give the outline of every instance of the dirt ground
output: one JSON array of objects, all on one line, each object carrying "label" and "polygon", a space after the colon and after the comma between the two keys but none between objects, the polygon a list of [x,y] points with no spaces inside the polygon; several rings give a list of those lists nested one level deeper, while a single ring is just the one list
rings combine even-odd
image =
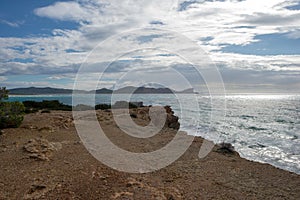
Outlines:
[{"label": "dirt ground", "polygon": [[[244,199],[300,199],[300,176],[296,174],[279,169],[267,164],[263,164],[240,158],[238,154],[226,154],[220,153],[215,150],[203,159],[198,159],[198,153],[203,140],[199,138],[195,138],[191,146],[179,160],[164,168],[150,173],[140,174],[134,174],[117,171],[108,167],[97,160],[87,151],[78,136],[72,118],[72,112],[56,111],[49,113],[36,113],[26,115],[20,128],[5,129],[0,137],[0,199],[135,199]],[[122,148],[135,152],[146,152],[161,148],[171,140],[177,132],[173,129],[167,128],[162,130],[160,134],[148,139],[140,139],[131,137],[123,133],[114,122],[111,111],[97,111],[98,120],[106,134],[114,143]],[[147,125],[147,120],[138,115],[134,119],[137,124]]]}]

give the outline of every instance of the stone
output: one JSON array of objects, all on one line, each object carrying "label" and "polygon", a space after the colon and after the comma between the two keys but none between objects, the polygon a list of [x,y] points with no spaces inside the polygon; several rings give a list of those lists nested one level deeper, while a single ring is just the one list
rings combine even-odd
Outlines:
[{"label": "stone", "polygon": [[179,118],[176,116],[175,116],[173,111],[171,107],[170,106],[166,106],[164,107],[165,109],[167,114],[166,123],[165,123],[168,128],[172,128],[178,130],[180,127]]},{"label": "stone", "polygon": [[223,143],[225,142],[221,143],[220,142],[219,146],[216,151],[220,153],[227,154],[235,154],[234,146],[233,145],[229,143]]},{"label": "stone", "polygon": [[49,141],[45,139],[38,138],[36,139],[31,139],[25,144],[23,148],[25,152],[29,153],[29,158],[31,158],[39,160],[46,161],[50,160],[50,157],[52,157],[54,151],[57,151],[61,149],[62,148],[62,144],[57,142],[49,142]]}]

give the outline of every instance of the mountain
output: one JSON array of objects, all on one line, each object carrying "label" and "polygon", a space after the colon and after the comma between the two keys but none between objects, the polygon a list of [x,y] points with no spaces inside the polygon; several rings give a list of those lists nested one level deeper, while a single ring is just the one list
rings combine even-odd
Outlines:
[{"label": "mountain", "polygon": [[123,93],[127,93],[144,94],[164,94],[173,93],[171,89],[167,88],[153,88],[141,87],[137,87],[130,86],[122,88],[116,90],[113,92],[118,94]]},{"label": "mountain", "polygon": [[[11,89],[9,90],[9,94],[20,95],[34,95],[51,94],[72,94],[73,92],[73,90],[69,89],[51,88],[50,87],[40,88],[34,87],[31,87],[27,88],[19,88]],[[85,93],[87,92],[85,91],[79,91]]]},{"label": "mountain", "polygon": [[[107,89],[108,88],[104,88],[96,90],[96,94],[109,94],[113,93],[113,90]],[[92,93],[92,91],[89,92]]]},{"label": "mountain", "polygon": [[[126,86],[128,87],[121,88],[114,91],[109,89],[104,88],[96,90],[97,91],[89,91],[79,90],[75,92],[77,92],[85,94],[94,92],[97,94],[110,94],[114,92],[116,94],[134,93],[137,94],[161,94],[182,93],[194,93],[193,89],[187,89],[182,91],[178,91],[172,90],[168,88],[158,88],[140,87]],[[74,90],[70,89],[50,88],[51,87],[40,88],[34,87],[30,87],[28,88],[19,88],[11,89],[9,90],[9,94],[18,95],[37,95],[56,94],[72,94]]]}]

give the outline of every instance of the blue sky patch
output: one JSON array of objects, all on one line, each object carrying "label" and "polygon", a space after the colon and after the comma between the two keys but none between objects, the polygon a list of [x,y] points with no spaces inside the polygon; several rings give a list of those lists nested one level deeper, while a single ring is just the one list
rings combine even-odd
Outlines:
[{"label": "blue sky patch", "polygon": [[21,58],[15,58],[11,60],[8,62],[13,62],[28,63],[32,63],[35,61],[31,58],[23,58],[25,59]]},{"label": "blue sky patch", "polygon": [[164,23],[160,21],[151,21],[150,24],[157,25],[164,25]]},{"label": "blue sky patch", "polygon": [[154,34],[150,35],[147,35],[138,37],[137,40],[141,43],[145,43],[154,41],[153,40],[153,39],[162,37],[162,35]]},{"label": "blue sky patch", "polygon": [[255,39],[261,40],[258,42],[252,43],[244,46],[240,45],[231,45],[223,47],[222,50],[223,52],[232,53],[248,54],[253,55],[287,55],[300,54],[300,50],[299,48],[300,44],[300,40],[296,39],[292,39],[288,38],[285,34],[269,34],[265,35],[260,35],[255,37]]},{"label": "blue sky patch", "polygon": [[[47,6],[57,1],[54,0],[28,1],[17,1],[16,3],[12,3],[12,1],[8,0],[1,0],[0,5],[0,37],[30,37],[34,35],[51,35],[54,28],[55,29],[77,29],[79,25],[74,22],[62,22],[57,20],[53,20],[48,18],[36,16],[34,13],[34,9],[42,7]],[[18,6],[15,5],[18,4]]]},{"label": "blue sky patch", "polygon": [[300,1],[298,4],[291,6],[286,7],[287,9],[292,10],[300,10]]}]

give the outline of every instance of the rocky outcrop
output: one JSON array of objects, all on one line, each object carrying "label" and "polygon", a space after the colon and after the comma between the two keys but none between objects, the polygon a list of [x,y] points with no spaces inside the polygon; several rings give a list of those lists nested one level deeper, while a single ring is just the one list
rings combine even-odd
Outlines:
[{"label": "rocky outcrop", "polygon": [[156,106],[147,106],[145,107],[140,107],[135,109],[131,109],[129,113],[130,113],[131,118],[135,118],[140,119],[147,121],[153,120],[152,121],[152,123],[155,124],[159,124],[161,123],[155,121],[159,120],[165,120],[165,124],[164,127],[166,128],[170,128],[178,130],[180,127],[179,118],[176,116],[175,116],[173,111],[171,107],[169,106],[162,107]]},{"label": "rocky outcrop", "polygon": [[167,128],[172,128],[178,130],[180,127],[179,118],[176,116],[175,116],[173,111],[170,106],[166,106],[163,108],[165,108],[167,115],[165,126],[169,127]]},{"label": "rocky outcrop", "polygon": [[44,161],[49,161],[53,154],[53,152],[60,150],[62,148],[62,144],[57,142],[49,142],[49,141],[45,139],[38,138],[36,139],[31,139],[25,144],[23,148],[25,152],[29,153],[29,158],[31,158]]},{"label": "rocky outcrop", "polygon": [[222,142],[222,143],[216,145],[216,149],[215,151],[219,153],[231,155],[239,155],[235,150],[233,145],[229,143]]}]

